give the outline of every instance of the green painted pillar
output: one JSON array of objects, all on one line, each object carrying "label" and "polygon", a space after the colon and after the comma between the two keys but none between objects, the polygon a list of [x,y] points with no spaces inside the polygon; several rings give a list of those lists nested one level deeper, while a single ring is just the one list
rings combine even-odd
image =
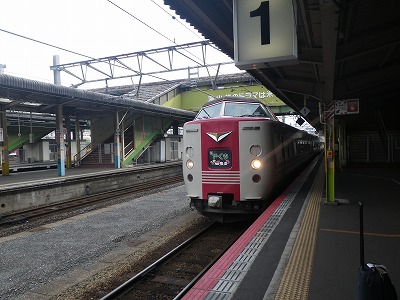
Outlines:
[{"label": "green painted pillar", "polygon": [[334,133],[334,100],[328,102],[328,108],[326,112],[325,139],[325,154],[326,176],[326,201],[329,203],[335,203],[335,151],[334,146],[335,148],[334,138],[335,134]]}]

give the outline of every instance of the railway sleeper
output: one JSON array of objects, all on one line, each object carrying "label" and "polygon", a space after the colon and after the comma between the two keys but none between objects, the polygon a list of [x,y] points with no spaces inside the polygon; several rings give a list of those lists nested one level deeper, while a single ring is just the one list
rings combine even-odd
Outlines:
[{"label": "railway sleeper", "polygon": [[[182,287],[177,285],[170,285],[163,283],[148,281],[150,282],[143,283],[136,286],[128,293],[126,295],[140,296],[139,297],[138,299],[151,299],[151,296],[156,294],[159,296],[162,294],[172,296],[176,296],[182,289]],[[160,296],[159,299],[164,299]],[[130,296],[129,299],[133,299]]]},{"label": "railway sleeper", "polygon": [[180,257],[175,259],[174,262],[179,263],[186,263],[190,265],[203,265],[204,267],[204,262],[207,261],[212,261],[212,258],[216,257],[214,256],[208,256],[206,260],[202,258],[198,257],[190,257],[192,258],[186,257]]},{"label": "railway sleeper", "polygon": [[163,284],[174,285],[178,286],[185,287],[192,281],[190,280],[189,280],[181,278],[176,278],[168,276],[164,276],[160,275],[152,279],[151,282],[155,282]]},{"label": "railway sleeper", "polygon": [[169,265],[171,266],[164,266],[163,270],[166,272],[174,272],[178,271],[180,272],[184,272],[185,274],[192,275],[196,276],[198,274],[203,270],[203,266],[201,265],[187,267],[181,268],[183,267],[177,267],[173,265]]}]

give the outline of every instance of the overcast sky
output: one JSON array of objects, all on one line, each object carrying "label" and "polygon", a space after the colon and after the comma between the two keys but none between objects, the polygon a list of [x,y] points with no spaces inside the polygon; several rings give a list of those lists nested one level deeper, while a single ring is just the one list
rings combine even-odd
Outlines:
[{"label": "overcast sky", "polygon": [[[141,51],[164,47],[192,42],[197,42],[205,39],[197,31],[182,20],[160,0],[56,0],[0,0],[0,64],[6,65],[5,74],[53,83],[53,72],[49,69],[53,62],[53,55],[59,55],[61,64],[87,60],[91,57],[97,58]],[[215,51],[208,51],[207,56],[210,63],[231,61],[228,57]],[[78,82],[63,72],[61,74],[62,84],[67,86]],[[41,44],[15,35],[19,35],[87,56],[82,56]],[[234,65],[221,67],[220,74],[240,72]],[[200,58],[201,52],[192,54]],[[186,76],[187,72],[181,75],[173,74],[179,77]],[[217,69],[210,69],[215,73]],[[168,77],[166,74],[159,77]]]}]

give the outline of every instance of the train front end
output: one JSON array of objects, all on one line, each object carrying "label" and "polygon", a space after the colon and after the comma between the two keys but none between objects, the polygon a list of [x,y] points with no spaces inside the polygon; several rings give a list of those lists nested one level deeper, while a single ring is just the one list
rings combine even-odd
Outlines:
[{"label": "train front end", "polygon": [[[257,102],[255,103],[242,102],[238,99],[224,99],[207,105],[205,113],[201,111],[194,121],[189,122],[184,125],[184,145],[183,174],[188,195],[191,200],[191,206],[196,208],[202,214],[220,222],[229,222],[242,220],[257,216],[265,209],[266,183],[270,181],[272,174],[268,174],[264,167],[267,163],[268,141],[260,136],[266,136],[269,129],[268,122],[271,122],[270,117],[266,118],[263,106]],[[239,111],[246,106],[250,110],[246,113]]]}]

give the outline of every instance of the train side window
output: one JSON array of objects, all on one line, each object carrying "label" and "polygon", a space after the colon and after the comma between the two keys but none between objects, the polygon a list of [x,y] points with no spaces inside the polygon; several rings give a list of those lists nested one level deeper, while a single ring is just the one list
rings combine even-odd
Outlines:
[{"label": "train side window", "polygon": [[260,105],[253,113],[253,116],[260,117],[267,117],[266,113],[265,112],[261,107]]},{"label": "train side window", "polygon": [[310,152],[310,141],[306,140],[299,140],[301,139],[294,141],[295,155],[298,155],[308,153]]}]

